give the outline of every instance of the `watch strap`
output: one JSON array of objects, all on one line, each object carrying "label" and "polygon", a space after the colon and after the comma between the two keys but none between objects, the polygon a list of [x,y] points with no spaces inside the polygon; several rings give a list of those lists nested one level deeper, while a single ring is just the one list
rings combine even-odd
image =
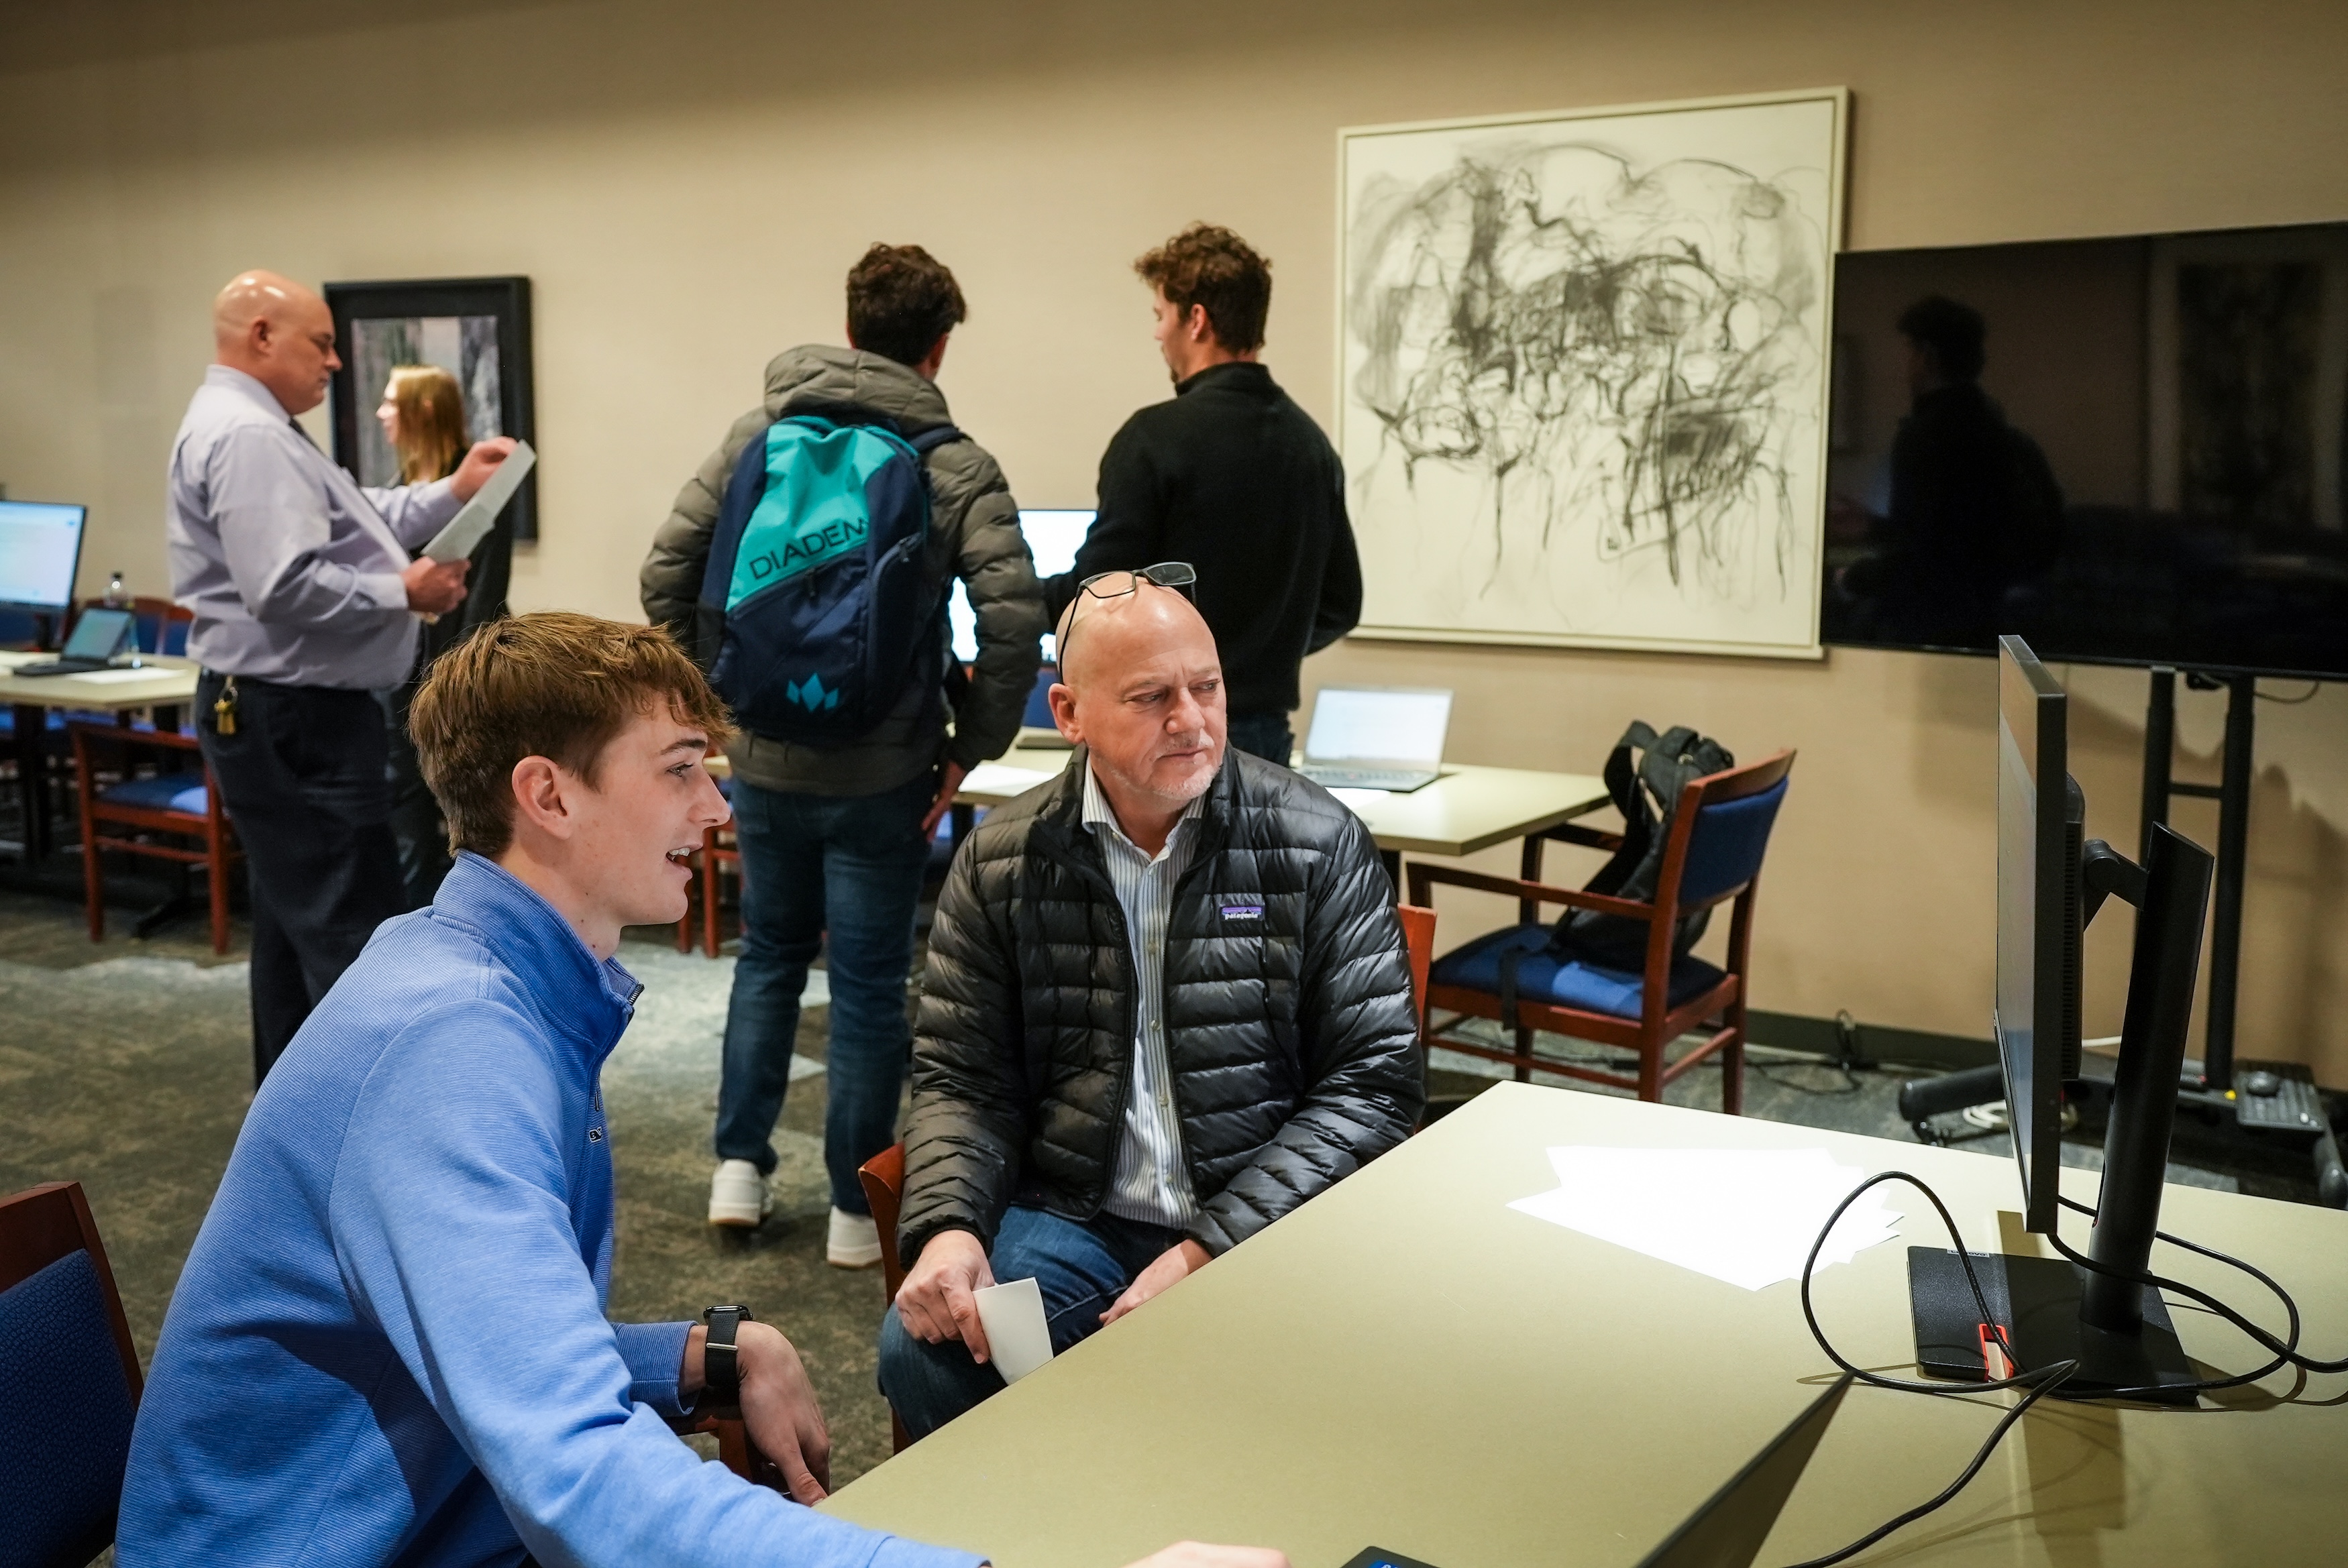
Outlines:
[{"label": "watch strap", "polygon": [[719,1305],[706,1308],[703,1316],[708,1328],[705,1348],[703,1403],[718,1406],[735,1406],[739,1404],[740,1384],[737,1337],[739,1324],[756,1319],[748,1307],[738,1305]]}]

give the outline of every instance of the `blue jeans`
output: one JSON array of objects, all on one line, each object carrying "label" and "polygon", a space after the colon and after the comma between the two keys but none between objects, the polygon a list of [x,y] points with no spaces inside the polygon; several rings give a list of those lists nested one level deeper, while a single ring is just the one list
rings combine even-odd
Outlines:
[{"label": "blue jeans", "polygon": [[802,993],[810,963],[828,937],[830,1005],[825,1154],[833,1206],[856,1214],[870,1213],[856,1171],[895,1142],[896,1114],[911,1052],[906,1002],[915,916],[929,854],[919,825],[936,787],[928,774],[870,797],[840,797],[769,791],[736,779],[732,796],[743,871],[743,934],[728,1008],[715,1145],[719,1159],[747,1159],[770,1174],[778,1161],[769,1139],[785,1100]]},{"label": "blue jeans", "polygon": [[[1182,1239],[1179,1231],[1103,1214],[1083,1224],[1029,1207],[1007,1209],[990,1254],[991,1269],[998,1284],[1032,1276],[1037,1280],[1056,1356],[1097,1330],[1100,1317],[1150,1263]],[[1005,1385],[994,1365],[979,1365],[958,1340],[931,1346],[904,1328],[892,1304],[883,1320],[880,1339],[878,1377],[881,1390],[911,1437],[920,1439],[985,1399]]]},{"label": "blue jeans", "polygon": [[1294,743],[1286,712],[1230,714],[1227,720],[1227,737],[1229,744],[1284,767],[1291,765]]}]

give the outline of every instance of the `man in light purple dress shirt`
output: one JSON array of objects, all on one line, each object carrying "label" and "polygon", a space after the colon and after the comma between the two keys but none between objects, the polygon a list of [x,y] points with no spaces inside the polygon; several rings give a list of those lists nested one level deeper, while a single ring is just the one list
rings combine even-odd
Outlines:
[{"label": "man in light purple dress shirt", "polygon": [[214,301],[216,359],[189,405],[170,457],[167,536],[177,601],[195,612],[187,648],[202,667],[196,698],[201,743],[249,865],[254,932],[251,968],[256,1083],[378,925],[405,907],[389,814],[385,721],[372,692],[404,681],[415,660],[418,615],[450,611],[464,600],[467,563],[409,559],[485,482],[515,444],[504,437],[476,444],[453,477],[426,485],[366,489],[320,452],[294,419],[321,404],[338,360],[332,315],[317,293],[271,272],[252,271],[234,278]]}]

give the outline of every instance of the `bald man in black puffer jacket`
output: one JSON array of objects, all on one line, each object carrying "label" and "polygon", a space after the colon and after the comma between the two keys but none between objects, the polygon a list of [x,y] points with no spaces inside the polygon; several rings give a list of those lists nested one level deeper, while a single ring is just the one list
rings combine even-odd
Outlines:
[{"label": "bald man in black puffer jacket", "polygon": [[1062,776],[990,815],[955,859],[931,934],[916,1040],[899,1248],[912,1266],[882,1329],[881,1387],[917,1437],[1001,1387],[969,1292],[999,1279],[1038,1278],[1056,1351],[1132,1308],[1356,1170],[1406,1136],[1423,1105],[1423,1077],[1395,891],[1362,821],[1321,788],[1282,767],[1225,747],[1220,664],[1204,622],[1182,597],[1143,580],[1117,598],[1078,597],[1063,626],[1064,684],[1052,690],[1056,719],[1078,747]]}]

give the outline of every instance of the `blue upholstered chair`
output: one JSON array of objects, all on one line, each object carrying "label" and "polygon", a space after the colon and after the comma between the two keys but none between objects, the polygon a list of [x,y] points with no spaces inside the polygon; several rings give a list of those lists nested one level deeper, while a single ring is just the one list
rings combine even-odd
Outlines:
[{"label": "blue upholstered chair", "polygon": [[116,1286],[85,1195],[77,1183],[48,1183],[0,1200],[0,1568],[58,1568],[87,1563],[114,1542],[119,1499],[142,1377]]},{"label": "blue upholstered chair", "polygon": [[[1635,1091],[1642,1100],[1660,1101],[1664,1085],[1715,1053],[1722,1057],[1724,1111],[1740,1112],[1753,898],[1772,826],[1785,794],[1795,753],[1790,751],[1688,783],[1668,824],[1656,897],[1644,904],[1535,881],[1541,840],[1528,843],[1526,876],[1517,880],[1413,861],[1408,869],[1411,904],[1430,907],[1433,886],[1446,883],[1519,898],[1519,924],[1474,939],[1434,963],[1427,989],[1429,1043],[1513,1066],[1520,1082],[1538,1071]],[[1648,928],[1643,971],[1617,970],[1547,952],[1551,927],[1538,918],[1542,904],[1600,911],[1643,922]],[[1734,899],[1725,968],[1671,950],[1681,917]],[[1537,1030],[1637,1052],[1636,1076],[1535,1053]],[[1500,1050],[1454,1032],[1469,1017],[1498,1020],[1514,1031],[1514,1050]],[[1620,846],[1620,836],[1578,829],[1553,835],[1604,850]],[[1676,1061],[1666,1062],[1665,1049],[1682,1035],[1702,1028],[1709,1036]],[[1503,956],[1518,951],[1513,1009],[1501,996]]]},{"label": "blue upholstered chair", "polygon": [[[183,868],[202,868],[208,876],[211,944],[216,954],[227,953],[230,939],[229,869],[242,855],[195,736],[176,732],[78,722],[70,726],[78,794],[88,925],[92,941],[103,940],[105,927],[104,852],[111,851],[165,860]],[[193,767],[137,778],[124,761],[103,772],[100,759],[143,752]]]}]

